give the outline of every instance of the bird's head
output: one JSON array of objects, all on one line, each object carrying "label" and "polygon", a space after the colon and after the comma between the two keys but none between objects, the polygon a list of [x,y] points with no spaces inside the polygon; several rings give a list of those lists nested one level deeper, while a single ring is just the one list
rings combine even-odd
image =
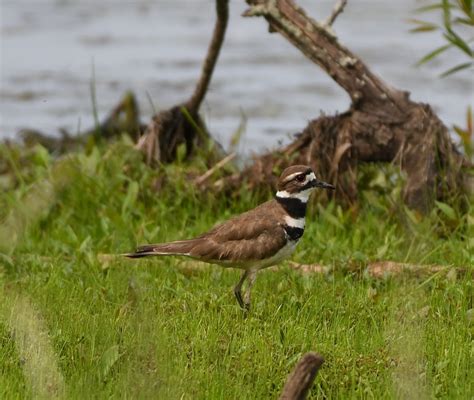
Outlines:
[{"label": "bird's head", "polygon": [[296,165],[286,168],[280,176],[277,186],[278,191],[276,196],[282,198],[296,198],[304,202],[308,200],[310,193],[316,188],[330,189],[334,190],[335,186],[317,179],[311,167],[303,165]]}]

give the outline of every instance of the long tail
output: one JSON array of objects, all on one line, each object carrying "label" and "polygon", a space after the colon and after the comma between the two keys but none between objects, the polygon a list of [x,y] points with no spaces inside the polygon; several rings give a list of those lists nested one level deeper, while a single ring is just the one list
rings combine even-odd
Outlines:
[{"label": "long tail", "polygon": [[140,246],[132,253],[128,253],[123,255],[129,258],[140,258],[150,256],[178,255],[187,256],[191,256],[190,252],[195,245],[195,239],[188,240],[178,241],[173,242],[157,244],[144,245]]}]

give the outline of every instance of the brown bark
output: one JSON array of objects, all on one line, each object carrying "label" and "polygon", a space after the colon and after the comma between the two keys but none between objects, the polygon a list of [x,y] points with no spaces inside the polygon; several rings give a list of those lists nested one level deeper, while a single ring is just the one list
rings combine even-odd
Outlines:
[{"label": "brown bark", "polygon": [[287,380],[280,396],[279,400],[304,400],[306,397],[318,371],[324,362],[324,358],[317,353],[309,352],[304,355],[298,362],[293,371]]},{"label": "brown bark", "polygon": [[207,91],[212,75],[225,35],[228,18],[228,0],[216,0],[216,11],[217,17],[211,41],[203,66],[200,78],[191,97],[186,101],[167,110],[160,112],[154,116],[148,125],[144,134],[137,143],[137,148],[141,149],[146,155],[147,162],[172,162],[176,157],[178,146],[183,143],[186,145],[186,155],[190,156],[195,148],[199,147],[211,139],[206,127],[199,115],[199,108]]},{"label": "brown bark", "polygon": [[[324,116],[312,121],[292,144],[278,152],[261,156],[242,175],[229,178],[228,183],[240,182],[242,178],[259,177],[268,182],[276,169],[297,163],[310,164],[323,178],[337,185],[336,197],[352,204],[357,200],[356,172],[358,164],[366,162],[379,162],[396,163],[407,177],[404,193],[405,202],[413,208],[427,212],[435,198],[442,199],[462,189],[463,179],[462,167],[469,164],[456,150],[452,143],[447,129],[428,105],[410,101],[408,92],[393,88],[376,75],[355,55],[340,43],[330,27],[335,17],[328,19],[328,23],[320,23],[312,19],[292,0],[246,0],[250,7],[243,15],[248,16],[263,16],[269,24],[270,31],[280,33],[327,73],[347,92],[352,101],[350,109],[342,114],[334,116]],[[253,186],[257,185],[252,178]],[[337,14],[343,10],[341,6]]]}]

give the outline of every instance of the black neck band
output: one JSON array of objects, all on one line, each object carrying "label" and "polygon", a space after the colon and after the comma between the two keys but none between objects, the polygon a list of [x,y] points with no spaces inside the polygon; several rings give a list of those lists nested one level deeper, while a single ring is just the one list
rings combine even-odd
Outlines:
[{"label": "black neck band", "polygon": [[289,197],[287,198],[276,196],[277,202],[282,205],[282,206],[286,211],[290,217],[298,219],[300,218],[304,218],[306,213],[306,203],[297,198],[293,198]]}]

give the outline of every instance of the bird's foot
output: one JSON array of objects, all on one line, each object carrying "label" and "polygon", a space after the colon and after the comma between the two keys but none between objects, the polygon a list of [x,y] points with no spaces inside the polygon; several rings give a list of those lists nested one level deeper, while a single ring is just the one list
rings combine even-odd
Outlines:
[{"label": "bird's foot", "polygon": [[234,290],[234,293],[236,298],[238,302],[240,307],[244,310],[248,312],[250,309],[250,302],[245,302],[243,299],[242,294],[240,290]]}]

